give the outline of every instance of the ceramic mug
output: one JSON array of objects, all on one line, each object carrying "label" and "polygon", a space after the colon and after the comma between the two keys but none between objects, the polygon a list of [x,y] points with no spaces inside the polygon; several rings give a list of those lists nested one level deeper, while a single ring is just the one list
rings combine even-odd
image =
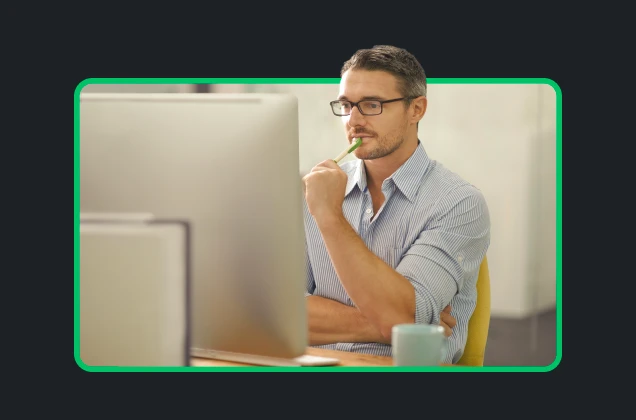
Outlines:
[{"label": "ceramic mug", "polygon": [[397,324],[392,329],[392,347],[394,366],[439,366],[443,359],[447,344],[447,339],[444,333],[444,329],[441,325],[421,324]]}]

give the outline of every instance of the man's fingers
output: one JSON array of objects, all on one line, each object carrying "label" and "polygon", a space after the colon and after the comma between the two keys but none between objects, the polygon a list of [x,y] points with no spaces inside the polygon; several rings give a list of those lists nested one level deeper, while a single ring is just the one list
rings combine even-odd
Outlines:
[{"label": "man's fingers", "polygon": [[310,173],[323,172],[328,172],[332,171],[332,168],[331,168],[324,166],[316,165],[311,169]]},{"label": "man's fingers", "polygon": [[443,311],[440,316],[441,323],[442,323],[446,325],[451,328],[454,328],[456,325],[456,319],[450,315],[450,313]]},{"label": "man's fingers", "polygon": [[440,324],[444,329],[444,333],[446,337],[450,337],[452,335],[452,331],[450,327],[446,324],[444,322],[440,322]]},{"label": "man's fingers", "polygon": [[306,178],[313,175],[313,174],[320,173],[328,173],[333,172],[333,169],[323,166],[315,165],[306,176],[305,178]]},{"label": "man's fingers", "polygon": [[452,306],[448,305],[443,309],[443,312],[450,313],[451,311],[451,307]]},{"label": "man's fingers", "polygon": [[338,164],[337,164],[331,159],[327,159],[329,160],[325,160],[316,165],[315,168],[320,168],[337,169],[341,169]]}]

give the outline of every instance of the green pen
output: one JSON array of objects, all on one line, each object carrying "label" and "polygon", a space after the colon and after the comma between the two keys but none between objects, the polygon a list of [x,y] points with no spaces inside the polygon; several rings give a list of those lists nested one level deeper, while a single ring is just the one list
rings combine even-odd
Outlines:
[{"label": "green pen", "polygon": [[338,155],[334,160],[336,164],[342,159],[361,145],[362,141],[362,138],[357,138],[356,142],[354,143]]}]

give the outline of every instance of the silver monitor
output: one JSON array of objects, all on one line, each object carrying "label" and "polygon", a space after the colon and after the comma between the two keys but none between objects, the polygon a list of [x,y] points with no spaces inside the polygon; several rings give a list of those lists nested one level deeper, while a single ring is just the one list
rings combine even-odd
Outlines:
[{"label": "silver monitor", "polygon": [[191,223],[192,259],[192,355],[258,363],[258,358],[293,358],[303,355],[308,344],[306,309],[304,296],[305,278],[305,238],[302,208],[303,193],[299,167],[299,146],[297,98],[284,94],[111,94],[85,93],[80,96],[80,207],[82,212],[150,213],[160,219],[185,219]]},{"label": "silver monitor", "polygon": [[189,240],[187,221],[161,221],[136,215],[108,214],[82,214],[80,220],[79,327],[79,355],[81,362],[88,366],[124,366],[129,367],[146,366],[190,366],[189,318],[188,314],[189,260],[188,250]]}]

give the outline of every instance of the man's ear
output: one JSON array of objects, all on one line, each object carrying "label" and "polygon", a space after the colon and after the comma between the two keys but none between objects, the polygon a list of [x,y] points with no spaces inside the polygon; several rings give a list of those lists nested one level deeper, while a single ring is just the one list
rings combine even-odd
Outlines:
[{"label": "man's ear", "polygon": [[422,119],[425,114],[427,107],[427,97],[421,96],[412,100],[410,108],[410,112],[409,116],[412,123],[417,123]]}]

